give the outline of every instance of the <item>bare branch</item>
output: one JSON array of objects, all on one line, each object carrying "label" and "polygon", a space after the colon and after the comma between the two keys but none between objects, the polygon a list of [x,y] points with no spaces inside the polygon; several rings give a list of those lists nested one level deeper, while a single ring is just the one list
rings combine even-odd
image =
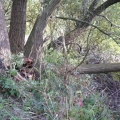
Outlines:
[{"label": "bare branch", "polygon": [[[111,37],[110,34],[111,33],[107,33],[101,29],[97,26],[85,21],[80,20],[72,18],[62,17],[55,17],[57,18],[65,20],[71,20],[72,21],[85,23],[93,27],[98,29],[99,31],[108,36]],[[113,37],[112,39],[114,39]]]},{"label": "bare branch", "polygon": [[95,9],[95,7],[99,4],[97,3],[101,0],[94,0],[90,6],[89,9],[90,11]]},{"label": "bare branch", "polygon": [[114,4],[120,2],[120,0],[108,0],[102,4],[93,11],[93,14],[96,15],[97,15],[104,11],[105,9]]},{"label": "bare branch", "polygon": [[118,25],[117,25],[110,20],[108,20],[110,19],[103,15],[98,15],[96,16],[100,16],[106,19],[112,26],[116,26],[116,27],[120,28],[120,26]]}]

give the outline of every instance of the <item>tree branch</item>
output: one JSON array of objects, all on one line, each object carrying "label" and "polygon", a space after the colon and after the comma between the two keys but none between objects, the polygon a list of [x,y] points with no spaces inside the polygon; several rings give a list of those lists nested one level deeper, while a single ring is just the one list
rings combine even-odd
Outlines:
[{"label": "tree branch", "polygon": [[110,19],[103,15],[97,15],[104,18],[106,19],[104,20],[107,20],[111,25],[112,26],[116,26],[114,27],[120,28],[120,26],[112,22]]},{"label": "tree branch", "polygon": [[73,18],[61,17],[55,17],[57,18],[65,20],[71,20],[77,22],[78,22],[82,23],[80,22],[84,23],[88,24],[88,25],[98,29],[99,31],[113,39],[119,46],[119,43],[117,43],[116,39],[111,36],[111,34],[104,31],[97,26],[90,23],[86,21],[78,20]]},{"label": "tree branch", "polygon": [[[79,20],[75,20],[76,22],[80,22],[79,23],[74,30],[75,31],[73,31],[66,33],[65,38],[66,42],[72,41],[77,37],[89,27],[89,24],[90,26],[93,19],[107,8],[112,5],[116,3],[120,2],[120,0],[108,0],[102,4],[95,9],[91,11],[88,11],[85,15],[83,19],[78,21]],[[56,39],[57,40],[51,42],[48,46],[49,49],[51,47],[56,48],[56,41],[60,42],[59,41],[61,40],[62,36],[60,36],[60,37]],[[93,24],[92,26],[97,28],[98,29],[100,30],[99,31],[104,33],[105,34],[110,36],[110,34],[105,32],[99,28],[95,26]],[[113,37],[111,38],[115,40],[114,41],[118,44],[114,38]]]},{"label": "tree branch", "polygon": [[89,9],[90,11],[95,9],[95,7],[99,4],[97,3],[101,0],[94,0],[90,6]]},{"label": "tree branch", "polygon": [[108,0],[105,2],[93,11],[94,16],[95,15],[99,14],[104,11],[104,10],[110,6],[119,2],[120,2],[120,0]]}]

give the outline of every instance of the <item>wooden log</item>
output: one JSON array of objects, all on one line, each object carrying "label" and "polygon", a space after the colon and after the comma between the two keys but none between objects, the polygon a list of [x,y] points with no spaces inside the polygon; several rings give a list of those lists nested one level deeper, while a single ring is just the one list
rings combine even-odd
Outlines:
[{"label": "wooden log", "polygon": [[77,74],[91,74],[100,73],[115,72],[120,72],[120,63],[104,63],[102,64],[87,64],[79,66],[75,71],[77,71]]}]

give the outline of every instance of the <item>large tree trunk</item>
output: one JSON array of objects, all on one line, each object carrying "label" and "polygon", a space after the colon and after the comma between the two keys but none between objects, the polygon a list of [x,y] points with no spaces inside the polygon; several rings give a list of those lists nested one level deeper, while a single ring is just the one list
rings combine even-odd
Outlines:
[{"label": "large tree trunk", "polygon": [[11,16],[10,27],[9,36],[10,44],[11,52],[14,54],[16,54],[23,51],[24,49],[25,32],[26,28],[26,10],[27,0],[13,0],[12,9]]},{"label": "large tree trunk", "polygon": [[[99,6],[97,7],[99,0],[94,0],[88,9],[88,10],[85,15],[80,17],[81,18],[83,18],[79,21],[75,21],[77,25],[74,31],[72,32],[67,32],[65,36],[65,40],[66,44],[73,41],[76,37],[80,36],[80,34],[86,30],[90,25],[90,24],[96,16],[100,14],[101,13],[110,6],[116,3],[120,2],[120,0],[108,0]],[[56,48],[57,45],[57,48],[59,44],[60,46],[59,42],[60,44],[62,40],[62,36],[59,37],[59,38],[49,44],[49,48],[51,47]],[[66,20],[73,20],[69,18],[63,18],[65,17],[61,18],[63,17],[58,17],[58,18]]]},{"label": "large tree trunk", "polygon": [[[37,53],[40,49],[43,43],[43,37],[44,29],[45,29],[49,18],[52,13],[56,7],[60,2],[62,0],[52,0],[48,6],[43,12],[36,20],[36,22],[31,33],[25,46],[25,50],[24,53],[26,57],[28,57],[31,50],[31,55],[34,59],[35,58]],[[80,35],[82,32],[88,28],[90,24],[93,19],[107,8],[112,5],[118,2],[120,2],[120,0],[108,0],[99,6],[97,7],[99,1],[98,0],[94,0],[90,6],[87,13],[86,13],[81,21],[81,22],[78,23],[78,26],[77,26],[75,31],[74,32],[70,32],[66,33],[65,38],[66,43],[70,41],[70,42]],[[49,49],[52,45],[52,47],[56,47],[56,41],[59,43],[62,43],[58,41],[63,41],[62,40],[62,36],[61,36],[55,41],[53,42],[49,45]]]},{"label": "large tree trunk", "polygon": [[3,61],[5,65],[9,64],[8,61],[9,63],[10,51],[10,47],[8,35],[7,31],[6,24],[4,16],[4,12],[2,6],[1,0],[0,1],[0,60],[4,60]]},{"label": "large tree trunk", "polygon": [[37,56],[37,54],[39,54],[41,46],[42,48],[43,41],[43,37],[44,31],[48,22],[49,18],[57,6],[60,2],[62,0],[51,0],[51,1],[48,6],[47,6],[45,10],[44,9],[41,15],[37,17],[35,24],[32,31],[31,32],[31,33],[25,46],[25,49],[24,54],[27,58],[29,55],[29,54],[31,55],[29,56],[35,59]]}]

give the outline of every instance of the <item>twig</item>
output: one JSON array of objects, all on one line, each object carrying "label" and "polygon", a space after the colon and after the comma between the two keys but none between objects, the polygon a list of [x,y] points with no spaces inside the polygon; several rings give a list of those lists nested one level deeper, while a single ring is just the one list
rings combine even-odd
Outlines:
[{"label": "twig", "polygon": [[115,24],[106,17],[107,16],[102,15],[98,15],[96,16],[100,16],[106,19],[110,24],[115,26],[119,28],[120,28],[120,26]]},{"label": "twig", "polygon": [[17,75],[14,77],[19,81],[28,81],[17,72]]}]

